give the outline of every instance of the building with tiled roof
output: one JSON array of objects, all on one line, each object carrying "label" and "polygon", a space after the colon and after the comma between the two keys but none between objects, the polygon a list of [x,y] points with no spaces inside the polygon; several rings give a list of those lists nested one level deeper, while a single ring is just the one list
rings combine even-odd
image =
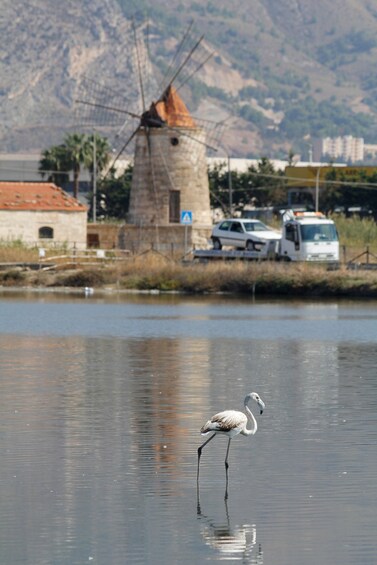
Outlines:
[{"label": "building with tiled roof", "polygon": [[50,246],[67,246],[82,249],[86,248],[87,220],[87,207],[52,183],[42,182],[0,182],[0,241],[10,241],[19,240],[27,245]]}]

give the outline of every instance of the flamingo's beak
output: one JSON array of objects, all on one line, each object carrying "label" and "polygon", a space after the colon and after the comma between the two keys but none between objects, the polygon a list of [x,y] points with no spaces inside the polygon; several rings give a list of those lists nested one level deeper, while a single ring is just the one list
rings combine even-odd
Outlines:
[{"label": "flamingo's beak", "polygon": [[260,408],[260,414],[262,415],[265,408],[265,404],[259,397],[258,404]]}]

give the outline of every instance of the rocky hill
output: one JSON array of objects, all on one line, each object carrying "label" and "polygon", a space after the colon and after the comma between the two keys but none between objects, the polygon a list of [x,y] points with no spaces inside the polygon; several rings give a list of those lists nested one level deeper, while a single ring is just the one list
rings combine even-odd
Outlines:
[{"label": "rocky hill", "polygon": [[[123,99],[122,106],[136,112],[142,111],[139,74],[150,77],[143,84],[148,102],[157,95],[160,78],[168,75],[169,67],[187,29],[192,39],[204,33],[199,62],[214,54],[182,87],[182,95],[193,114],[216,122],[227,119],[223,142],[233,155],[283,157],[292,149],[305,157],[311,138],[321,135],[362,135],[368,143],[377,143],[377,79],[373,70],[377,55],[377,9],[370,0],[222,0],[204,2],[185,0],[75,0],[3,0],[0,18],[1,45],[0,50],[0,130],[1,152],[39,150],[61,141],[65,131],[81,128],[76,99],[82,95],[82,84],[91,84],[93,91],[100,89],[102,99]],[[140,61],[135,57],[133,28],[130,22],[134,16],[138,30],[143,21],[146,44]],[[170,70],[180,65],[176,58]],[[120,120],[111,131],[119,131]]]}]

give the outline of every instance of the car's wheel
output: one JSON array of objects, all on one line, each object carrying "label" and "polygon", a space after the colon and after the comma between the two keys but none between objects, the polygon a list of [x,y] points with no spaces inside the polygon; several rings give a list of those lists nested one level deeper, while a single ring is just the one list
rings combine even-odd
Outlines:
[{"label": "car's wheel", "polygon": [[249,240],[246,243],[246,250],[249,251],[255,251],[255,246],[253,241]]},{"label": "car's wheel", "polygon": [[222,248],[222,246],[220,240],[218,238],[214,238],[213,241],[213,248],[216,250],[221,250]]}]

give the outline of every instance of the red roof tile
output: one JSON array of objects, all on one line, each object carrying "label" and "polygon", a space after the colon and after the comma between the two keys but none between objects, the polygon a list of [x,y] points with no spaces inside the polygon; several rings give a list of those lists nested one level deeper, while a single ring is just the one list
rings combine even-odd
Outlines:
[{"label": "red roof tile", "polygon": [[61,189],[52,183],[10,182],[0,182],[0,210],[23,210],[46,211],[64,211],[68,212],[87,211],[87,207],[74,198],[70,196]]},{"label": "red roof tile", "polygon": [[170,85],[165,91],[162,96],[154,106],[157,113],[170,127],[183,127],[192,128],[196,127],[195,122],[191,116],[186,106],[174,87]]}]

